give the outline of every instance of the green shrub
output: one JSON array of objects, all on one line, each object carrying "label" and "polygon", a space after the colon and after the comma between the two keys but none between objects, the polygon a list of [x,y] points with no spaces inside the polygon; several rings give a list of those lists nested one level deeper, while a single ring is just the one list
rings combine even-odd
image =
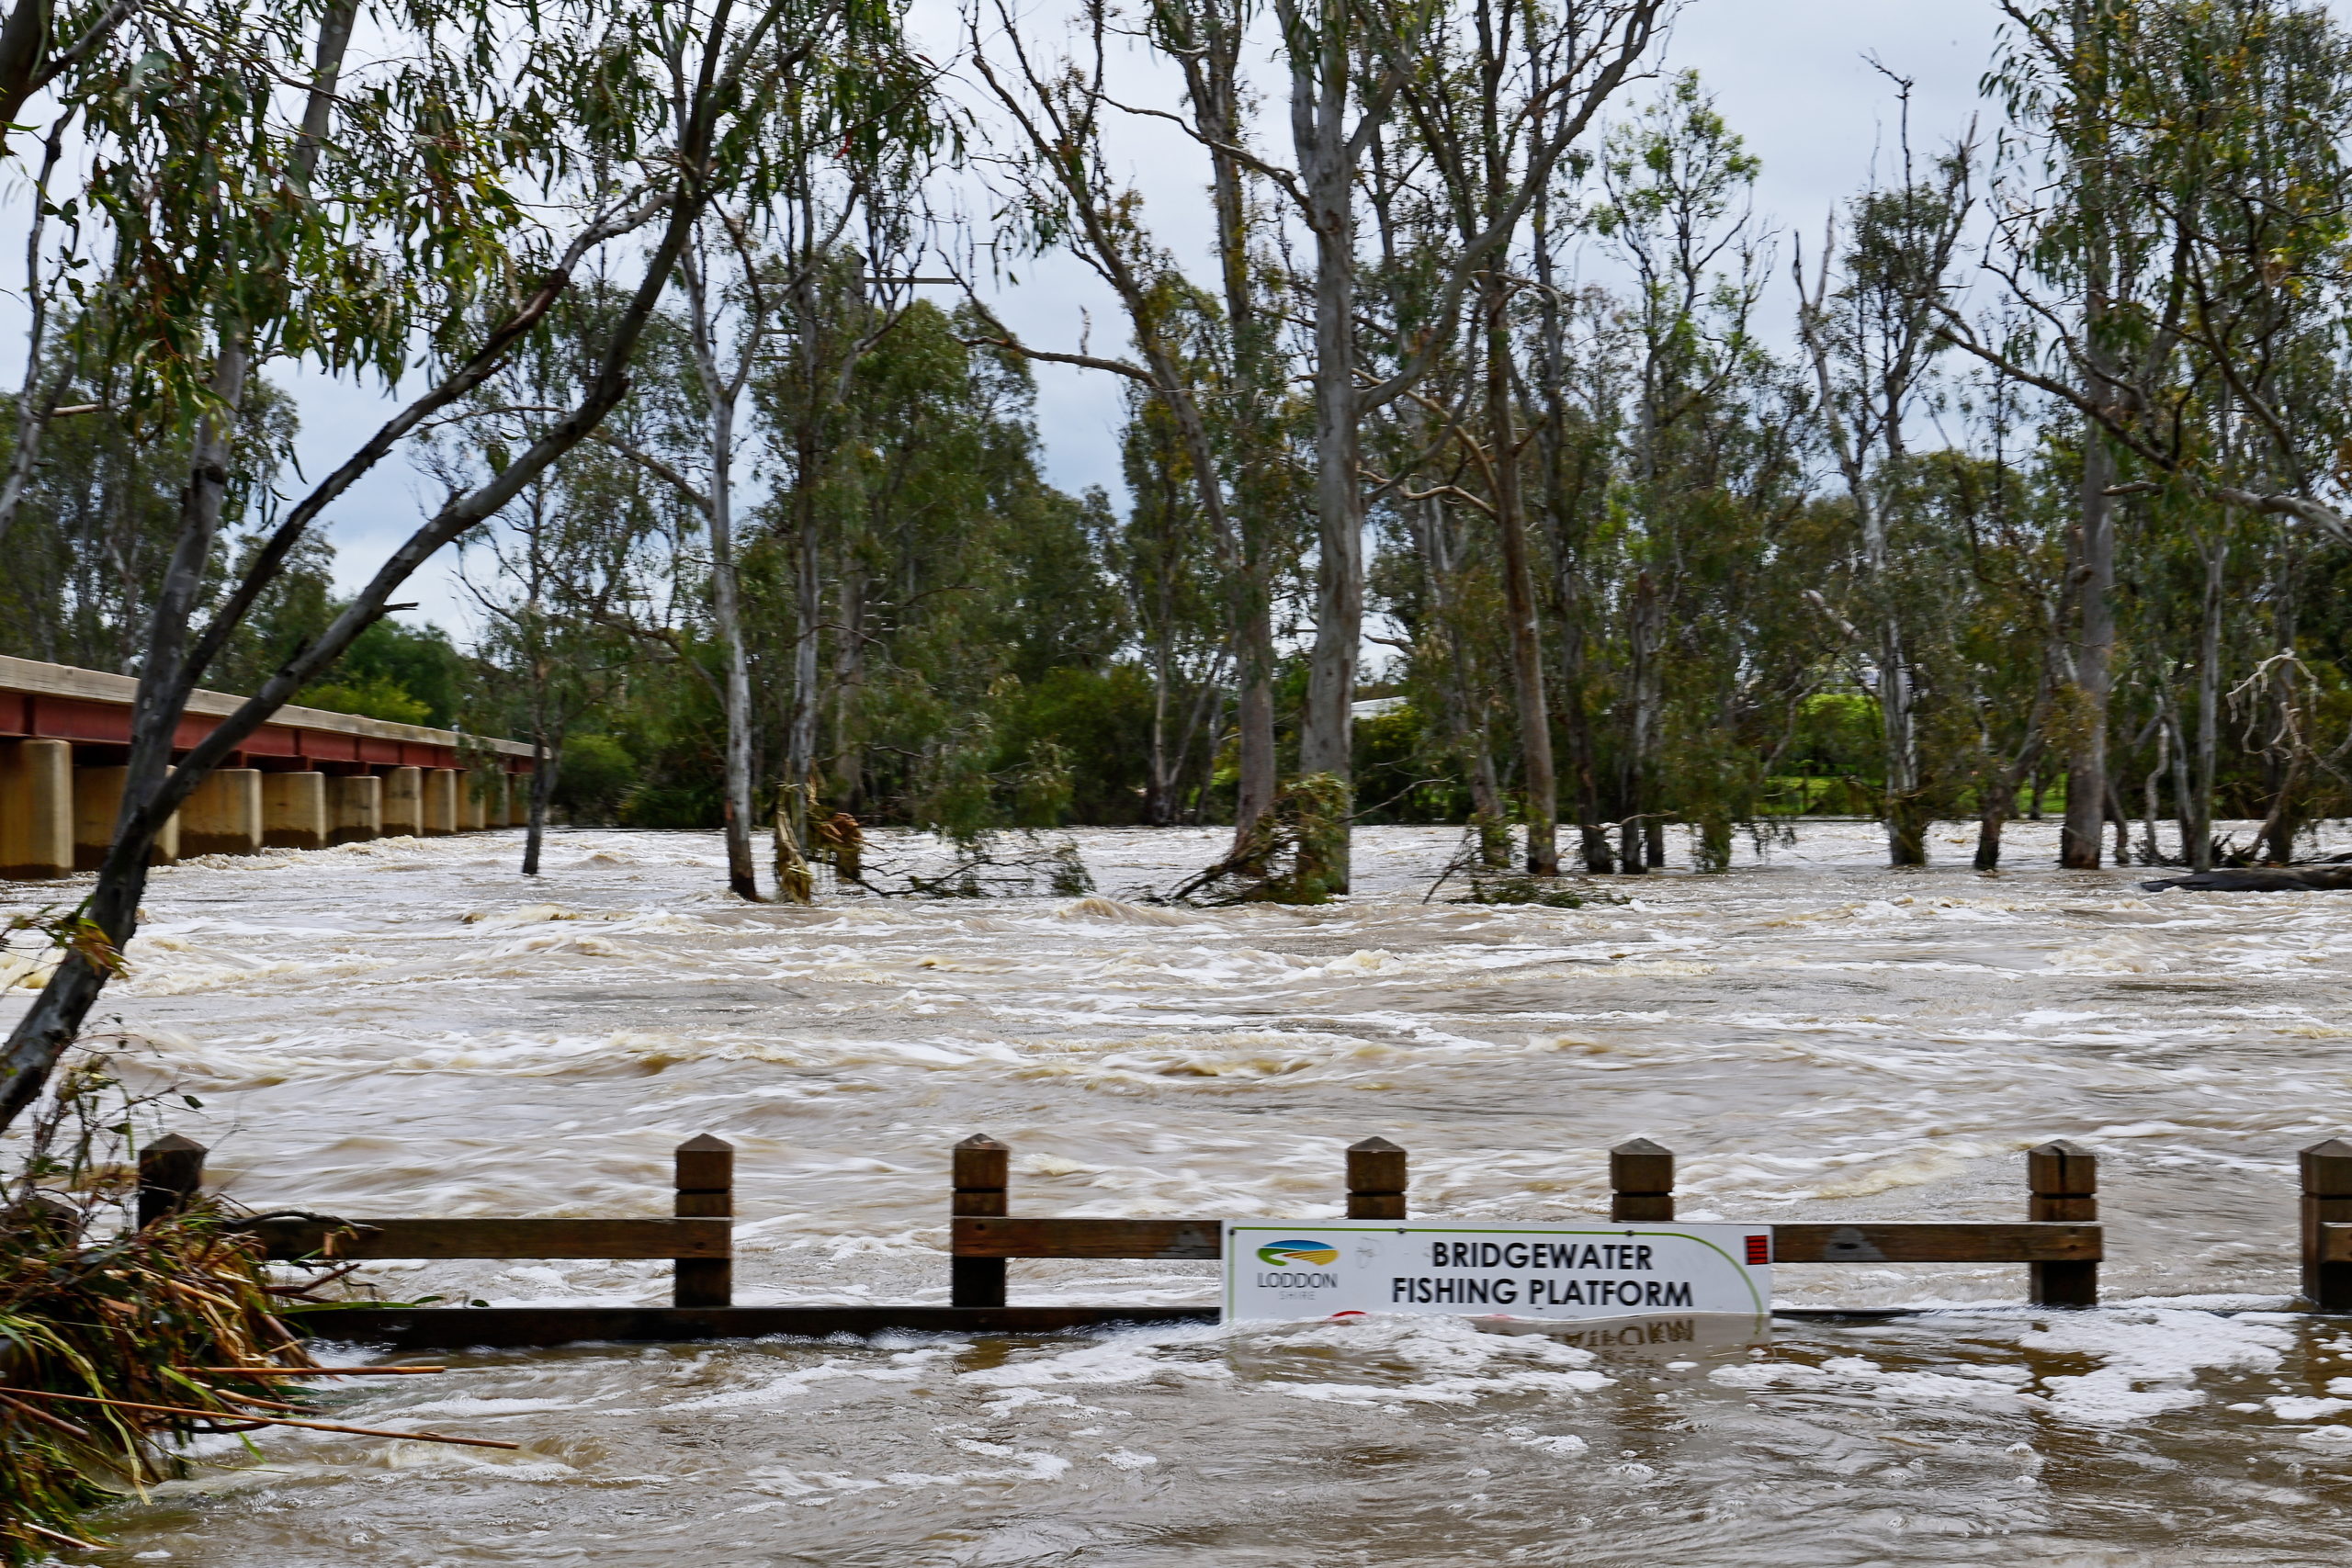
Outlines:
[{"label": "green shrub", "polygon": [[563,743],[553,799],[575,823],[611,823],[621,819],[626,801],[641,778],[639,764],[624,746],[610,736],[590,733],[569,736]]}]

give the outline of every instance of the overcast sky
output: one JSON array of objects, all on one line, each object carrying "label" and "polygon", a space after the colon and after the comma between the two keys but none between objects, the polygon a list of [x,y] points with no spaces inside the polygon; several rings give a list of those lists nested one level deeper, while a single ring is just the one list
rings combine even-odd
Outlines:
[{"label": "overcast sky", "polygon": [[[1959,135],[1981,108],[1976,86],[1993,45],[1997,10],[1991,0],[1692,0],[1672,37],[1667,64],[1699,71],[1762,164],[1757,209],[1777,226],[1815,236],[1826,215],[1863,181],[1894,127],[1894,90],[1865,56],[1915,80],[1914,143],[1928,148]],[[1039,367],[1039,420],[1050,480],[1070,491],[1099,484],[1118,492],[1119,389],[1101,375],[1050,366]],[[1123,346],[1115,306],[1073,263],[1041,260],[999,302],[1013,328],[1040,346],[1074,346],[1091,325],[1097,348]],[[1196,153],[1167,127],[1145,122],[1123,133],[1114,148],[1147,197],[1156,226],[1182,250],[1196,247],[1201,231],[1197,189],[1204,177]],[[393,542],[412,528],[431,494],[422,479],[390,464],[336,513],[333,533],[346,588],[370,574]],[[348,452],[356,435],[382,418],[387,405],[369,393],[278,372],[301,402],[304,466],[318,474]],[[420,614],[460,630],[470,622],[447,553],[404,596],[421,602]],[[920,14],[942,51],[950,47],[953,6],[929,0]]]}]

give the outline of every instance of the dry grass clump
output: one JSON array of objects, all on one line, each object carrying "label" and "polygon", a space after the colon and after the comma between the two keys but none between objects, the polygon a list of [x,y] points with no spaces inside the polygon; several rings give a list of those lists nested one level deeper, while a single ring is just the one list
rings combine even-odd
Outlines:
[{"label": "dry grass clump", "polygon": [[296,1409],[275,1397],[286,1389],[274,1376],[241,1377],[221,1369],[314,1366],[279,1314],[301,1300],[308,1287],[274,1285],[254,1243],[232,1230],[233,1218],[210,1199],[137,1224],[133,1103],[100,1064],[85,1063],[65,1076],[0,1188],[0,1562],[17,1564],[48,1557],[62,1546],[91,1546],[77,1524],[82,1515],[175,1472],[179,1443],[196,1434],[252,1430],[256,1414]]}]

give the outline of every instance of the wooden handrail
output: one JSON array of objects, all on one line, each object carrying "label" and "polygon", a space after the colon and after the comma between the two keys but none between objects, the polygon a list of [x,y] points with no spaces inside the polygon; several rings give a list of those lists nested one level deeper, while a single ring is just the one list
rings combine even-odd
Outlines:
[{"label": "wooden handrail", "polygon": [[261,1238],[266,1257],[273,1259],[707,1259],[731,1257],[732,1221],[716,1218],[354,1218],[345,1220],[263,1219],[232,1227]]},{"label": "wooden handrail", "polygon": [[1782,1223],[1771,1225],[1774,1263],[2047,1263],[2098,1262],[2103,1258],[2103,1228],[2100,1224],[2052,1222],[1874,1222],[1860,1224]]},{"label": "wooden handrail", "polygon": [[1215,1220],[1171,1220],[1076,1217],[988,1218],[957,1216],[952,1220],[952,1250],[957,1258],[1016,1258],[1216,1260],[1223,1256],[1222,1223]]}]

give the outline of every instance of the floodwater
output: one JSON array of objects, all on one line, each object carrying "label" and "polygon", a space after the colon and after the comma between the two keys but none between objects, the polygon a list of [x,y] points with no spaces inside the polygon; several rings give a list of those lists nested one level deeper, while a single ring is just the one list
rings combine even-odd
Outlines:
[{"label": "floodwater", "polygon": [[[2023,1218],[2023,1148],[2062,1135],[2100,1155],[2110,1306],[2075,1314],[2025,1309],[2022,1268],[1783,1267],[1775,1280],[1785,1304],[1936,1304],[1933,1314],[1876,1322],[1676,1320],[1541,1334],[1442,1317],[1009,1338],[944,1337],[453,1354],[458,1371],[334,1393],[339,1420],[514,1439],[518,1454],[321,1434],[263,1436],[257,1457],[221,1441],[187,1478],[110,1518],[116,1561],[266,1568],[508,1564],[1136,1565],[2304,1564],[2352,1557],[2352,1322],[2294,1315],[2294,1151],[2352,1126],[2352,895],[2143,895],[2133,874],[2050,872],[2052,828],[2014,829],[2011,873],[1973,875],[1958,828],[1933,842],[1954,866],[1890,873],[1869,826],[1824,825],[1722,877],[1654,876],[1577,910],[1423,902],[1453,833],[1382,828],[1360,838],[1358,897],[1326,909],[1169,910],[1136,901],[1214,854],[1212,832],[1080,832],[1098,897],[747,908],[720,893],[716,839],[691,834],[565,833],[537,882],[516,876],[511,834],[185,864],[155,876],[133,977],[107,993],[141,1078],[203,1100],[171,1122],[213,1147],[212,1171],[239,1201],[360,1213],[665,1213],[670,1148],[706,1130],[737,1145],[740,1303],[944,1301],[947,1147],[978,1130],[1012,1145],[1016,1213],[1306,1218],[1338,1213],[1344,1145],[1380,1133],[1411,1150],[1415,1214],[1563,1221],[1605,1213],[1607,1146],[1645,1134],[1678,1152],[1685,1219]],[[490,1263],[378,1268],[384,1295],[509,1303],[665,1302],[664,1265]],[[1015,1263],[1014,1302],[1205,1302],[1205,1265]]]}]

